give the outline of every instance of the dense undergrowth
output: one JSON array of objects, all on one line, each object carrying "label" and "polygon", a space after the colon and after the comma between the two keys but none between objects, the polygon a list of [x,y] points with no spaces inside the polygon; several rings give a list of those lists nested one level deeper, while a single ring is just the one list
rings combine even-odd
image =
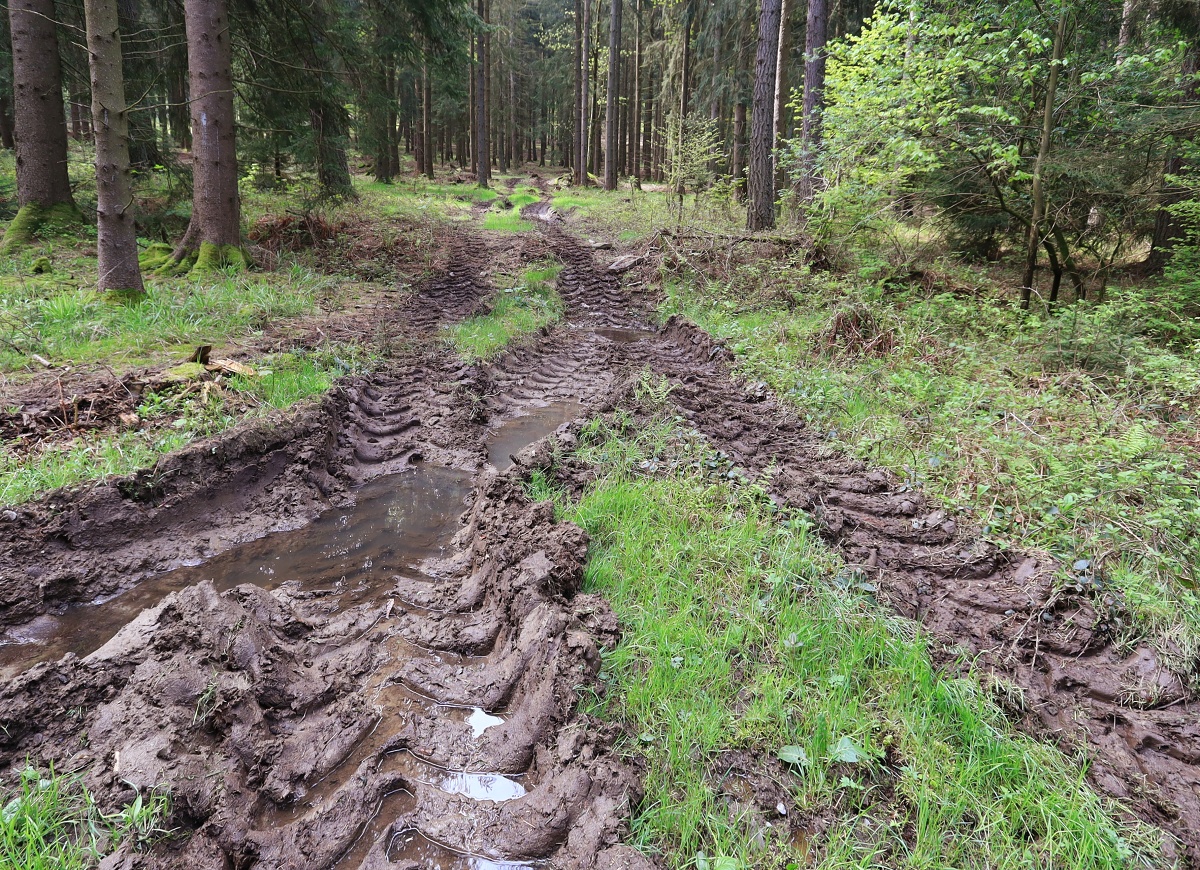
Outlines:
[{"label": "dense undergrowth", "polygon": [[940,282],[915,287],[880,279],[875,271],[838,276],[810,272],[795,255],[791,260],[748,260],[715,281],[690,272],[668,280],[664,313],[683,313],[729,344],[748,379],[763,381],[788,400],[809,423],[869,463],[890,468],[909,486],[922,488],[981,527],[985,536],[1007,545],[1048,551],[1064,562],[1062,581],[1091,594],[1102,617],[1126,640],[1149,636],[1168,662],[1193,681],[1200,644],[1200,599],[1195,588],[1200,557],[1200,479],[1194,421],[1200,398],[1200,346],[1184,318],[1170,317],[1155,288],[1114,291],[1104,303],[1079,303],[1052,314],[1024,315],[975,273],[943,267]]},{"label": "dense undergrowth", "polygon": [[[607,694],[591,702],[592,713],[622,724],[625,735],[620,751],[645,758],[647,792],[633,821],[635,843],[675,867],[741,868],[774,866],[979,868],[1122,868],[1155,864],[1158,833],[1133,822],[1091,792],[1079,761],[1015,732],[977,681],[938,671],[931,663],[926,640],[911,623],[893,616],[843,565],[804,516],[779,513],[758,483],[741,478],[700,436],[661,414],[649,420],[622,412],[585,426],[576,456],[594,467],[597,478],[575,502],[541,475],[533,479],[532,494],[556,499],[560,512],[586,529],[593,540],[584,586],[609,600],[623,628],[623,640],[604,660]],[[748,793],[757,777],[779,784],[791,797],[766,818],[749,810]]]}]

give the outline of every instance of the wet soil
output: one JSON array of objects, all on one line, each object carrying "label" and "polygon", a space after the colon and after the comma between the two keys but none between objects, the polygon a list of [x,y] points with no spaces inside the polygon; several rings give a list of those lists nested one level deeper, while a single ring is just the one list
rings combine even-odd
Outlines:
[{"label": "wet soil", "polygon": [[[600,653],[619,637],[606,603],[579,591],[587,536],[527,496],[523,482],[534,466],[570,477],[572,464],[551,462],[573,443],[580,419],[632,401],[632,385],[645,369],[669,379],[678,413],[749,472],[768,475],[776,499],[816,516],[824,532],[898,610],[1022,690],[1025,704],[1013,714],[1029,731],[1090,754],[1092,783],[1179,838],[1193,863],[1200,855],[1200,706],[1148,648],[1124,652],[1113,645],[1103,607],[1089,595],[1068,595],[1053,582],[1055,566],[979,544],[948,515],[884,474],[839,455],[764,388],[735,378],[731,354],[685,321],[651,329],[651,311],[541,204],[524,211],[541,226],[540,244],[565,264],[558,284],[567,321],[484,366],[464,366],[434,339],[438,325],[483,307],[491,290],[471,239],[449,250],[444,269],[391,315],[404,324],[412,344],[370,377],[346,379],[319,404],[255,423],[171,455],[153,470],[80,493],[60,493],[0,515],[0,669],[0,760],[7,769],[32,760],[81,774],[107,807],[130,801],[136,789],[168,788],[178,835],[147,853],[123,851],[105,862],[108,868],[639,867],[650,862],[621,843],[640,793],[638,771],[610,752],[616,735],[575,711],[581,690],[599,690]],[[732,797],[769,815],[786,795],[771,759],[744,758],[735,781],[751,785]]]}]

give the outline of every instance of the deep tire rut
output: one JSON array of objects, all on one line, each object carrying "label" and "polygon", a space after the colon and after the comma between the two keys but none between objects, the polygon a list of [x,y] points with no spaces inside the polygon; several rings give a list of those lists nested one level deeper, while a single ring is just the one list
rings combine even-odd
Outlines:
[{"label": "deep tire rut", "polygon": [[[968,647],[981,664],[1021,688],[1026,704],[1013,713],[1027,730],[1066,746],[1087,745],[1093,784],[1180,838],[1194,862],[1200,848],[1200,706],[1146,648],[1119,655],[1092,600],[1055,591],[1053,566],[976,543],[937,507],[833,449],[761,386],[737,379],[731,354],[694,326],[674,319],[657,332],[610,272],[540,204],[525,213],[542,221],[544,241],[564,265],[558,283],[568,321],[507,353],[492,365],[469,367],[425,341],[373,376],[346,380],[318,406],[242,429],[169,456],[154,470],[79,494],[59,493],[0,518],[0,622],[11,639],[53,636],[72,615],[103,614],[180,566],[202,561],[178,585],[114,623],[115,634],[71,655],[50,644],[40,664],[12,658],[0,701],[0,759],[12,770],[30,758],[80,775],[108,807],[132,800],[134,789],[169,788],[179,837],[146,853],[120,851],[106,868],[468,867],[477,858],[582,869],[651,866],[641,854],[621,844],[640,794],[638,772],[610,753],[616,734],[576,711],[580,690],[599,686],[600,651],[619,639],[615,621],[605,602],[580,592],[587,537],[524,492],[527,469],[551,462],[546,441],[526,448],[566,420],[611,409],[641,369],[667,378],[679,414],[750,473],[765,474],[777,500],[812,514],[853,566],[876,576],[881,595],[948,645]],[[427,282],[401,314],[415,336],[475,311],[490,294],[471,239],[450,250],[445,273]],[[229,581],[248,564],[273,576],[256,584]],[[131,588],[109,604],[88,605]]]}]

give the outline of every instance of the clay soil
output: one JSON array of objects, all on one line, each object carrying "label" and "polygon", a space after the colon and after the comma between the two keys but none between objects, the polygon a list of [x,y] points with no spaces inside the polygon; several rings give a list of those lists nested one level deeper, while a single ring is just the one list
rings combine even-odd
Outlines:
[{"label": "clay soil", "polygon": [[[1025,702],[1011,713],[1025,730],[1068,748],[1086,746],[1093,785],[1176,836],[1191,863],[1200,859],[1200,705],[1148,649],[1117,650],[1095,601],[1055,589],[1053,564],[988,546],[889,476],[838,454],[763,387],[736,379],[730,353],[690,323],[674,320],[658,329],[613,273],[541,203],[526,210],[540,224],[535,246],[564,263],[557,287],[567,306],[567,321],[484,366],[466,366],[436,339],[438,326],[485,308],[493,289],[487,275],[503,242],[461,234],[419,290],[374,314],[407,340],[382,371],[341,381],[321,403],[255,422],[167,457],[152,470],[76,493],[55,493],[0,516],[0,673],[0,763],[12,770],[31,760],[80,775],[105,806],[116,807],[151,789],[170,791],[174,834],[146,852],[120,851],[105,867],[270,868],[478,866],[478,860],[584,868],[653,866],[624,842],[640,793],[640,770],[611,751],[617,734],[576,710],[581,691],[600,691],[600,651],[617,643],[620,628],[604,601],[579,591],[588,542],[583,532],[525,494],[531,468],[544,468],[577,485],[568,454],[580,421],[626,401],[633,375],[648,369],[673,383],[669,399],[696,429],[753,475],[767,474],[777,500],[815,516],[828,540],[875,582],[894,608],[1022,690]],[[98,417],[124,400],[115,385],[92,402]],[[763,810],[780,797],[768,788]]]}]

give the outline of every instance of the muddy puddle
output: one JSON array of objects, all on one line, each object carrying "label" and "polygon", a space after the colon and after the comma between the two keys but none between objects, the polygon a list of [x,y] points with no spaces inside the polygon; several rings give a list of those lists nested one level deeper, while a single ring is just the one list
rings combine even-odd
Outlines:
[{"label": "muddy puddle", "polygon": [[159,603],[167,595],[204,581],[211,581],[219,593],[248,582],[269,589],[294,581],[306,592],[322,591],[343,594],[342,607],[347,607],[386,591],[396,573],[410,573],[422,560],[440,555],[450,543],[472,486],[470,473],[459,470],[423,464],[403,473],[379,478],[360,488],[353,509],[329,511],[304,528],[277,533],[231,549],[199,565],[183,567],[142,583],[112,599],[71,607],[61,614],[48,614],[11,630],[0,646],[0,677],[8,678],[40,661],[53,660],[71,652],[82,658],[100,647],[142,611]]},{"label": "muddy puddle", "polygon": [[500,471],[506,471],[512,464],[511,456],[527,446],[552,433],[565,423],[572,421],[582,413],[584,404],[574,398],[527,409],[526,413],[503,424],[487,438],[488,463]]},{"label": "muddy puddle", "polygon": [[388,848],[387,857],[390,862],[417,870],[519,870],[540,866],[534,863],[498,861],[479,856],[459,853],[433,841],[416,831],[405,831],[394,835]]}]

